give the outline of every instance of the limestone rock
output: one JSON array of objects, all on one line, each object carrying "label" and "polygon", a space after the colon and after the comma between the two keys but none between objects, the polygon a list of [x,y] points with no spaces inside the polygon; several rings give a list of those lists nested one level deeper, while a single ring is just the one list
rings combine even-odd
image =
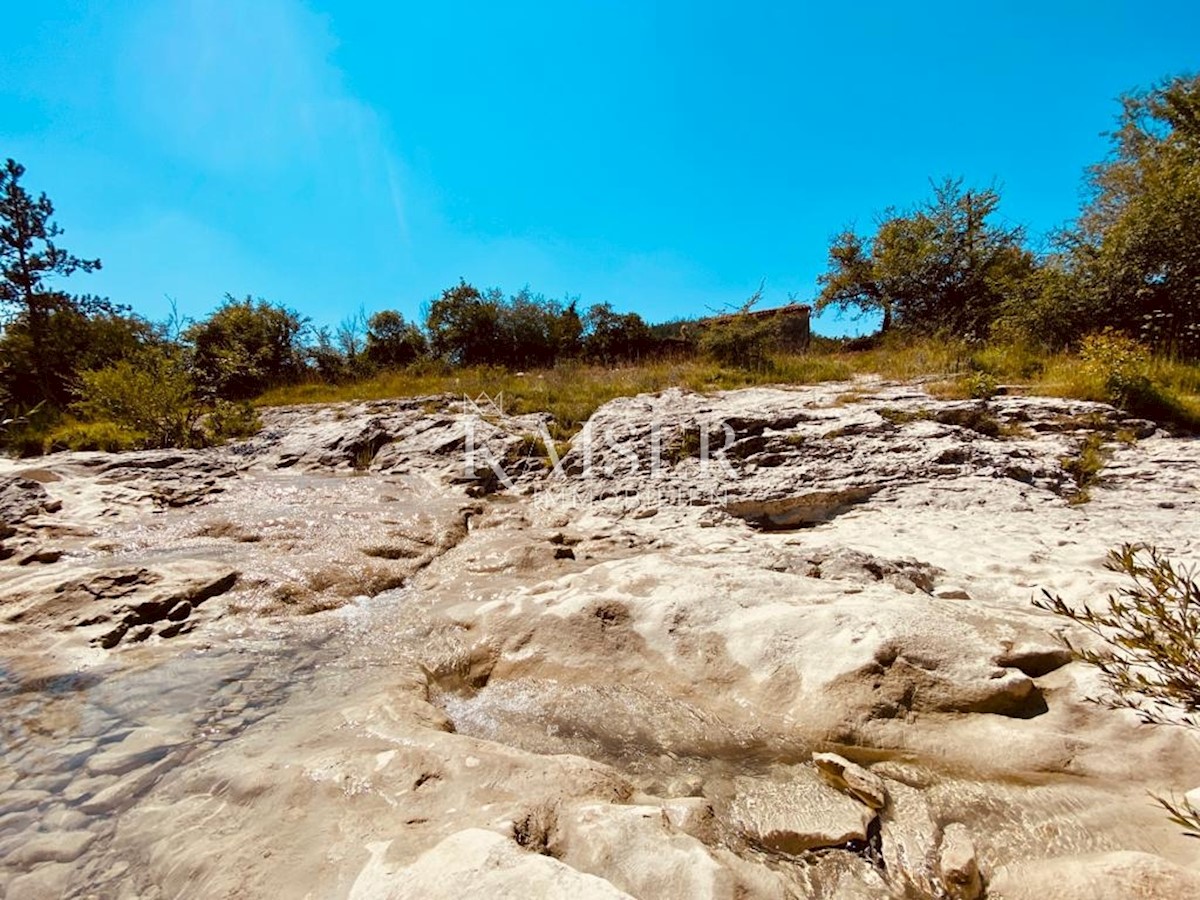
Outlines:
[{"label": "limestone rock", "polygon": [[0,538],[5,538],[17,533],[18,527],[28,527],[29,520],[46,513],[58,512],[61,508],[61,502],[51,498],[40,481],[18,475],[0,478]]},{"label": "limestone rock", "polygon": [[607,804],[587,804],[573,807],[560,813],[558,820],[558,841],[550,847],[557,857],[577,870],[599,876],[633,896],[683,900],[711,898],[730,900],[741,896],[732,873],[714,859],[699,840],[672,827],[663,808],[655,806],[623,806]]},{"label": "limestone rock", "polygon": [[674,798],[663,802],[661,807],[668,821],[672,827],[709,845],[716,844],[716,818],[712,802],[702,797],[690,797]]},{"label": "limestone rock", "polygon": [[969,832],[963,824],[955,822],[944,826],[941,842],[939,868],[942,883],[949,897],[955,900],[976,900],[983,895],[983,885],[973,842]]},{"label": "limestone rock", "polygon": [[796,855],[807,850],[865,842],[874,814],[868,807],[830,787],[809,767],[794,767],[785,782],[742,776],[735,781],[736,793],[730,812],[731,824],[751,842],[766,849]]},{"label": "limestone rock", "polygon": [[240,575],[221,564],[190,560],[165,564],[152,569],[141,567],[103,569],[65,580],[61,576],[47,575],[17,586],[7,598],[7,622],[61,631],[77,629],[95,644],[108,650],[127,638],[145,637],[157,630],[166,636],[177,633],[181,622],[203,603],[232,589]]},{"label": "limestone rock", "polygon": [[8,790],[3,793],[3,809],[7,812],[19,812],[35,808],[50,798],[50,794],[45,790],[23,789]]},{"label": "limestone rock", "polygon": [[8,864],[27,867],[46,862],[69,863],[79,858],[96,839],[96,835],[89,831],[59,831],[48,833],[37,833],[23,838],[18,846],[11,847],[8,853]]},{"label": "limestone rock", "polygon": [[988,896],[997,900],[1044,900],[1050,896],[1060,900],[1157,900],[1162,897],[1177,900],[1197,900],[1200,896],[1200,872],[1184,868],[1152,854],[1132,851],[1119,851],[1110,853],[1065,857],[1012,864],[998,868],[989,880]]},{"label": "limestone rock", "polygon": [[937,588],[933,591],[934,596],[940,599],[955,600],[971,600],[969,592],[965,589],[959,586],[953,585],[944,585]]},{"label": "limestone rock", "polygon": [[[914,384],[856,383],[621,398],[596,412],[594,470],[584,478],[585,435],[576,436],[561,473],[524,453],[543,416],[477,415],[457,396],[263,409],[264,432],[227,447],[125,454],[56,454],[50,479],[0,457],[0,521],[0,647],[5,673],[0,709],[12,726],[0,771],[0,892],[61,896],[83,883],[100,896],[248,895],[377,896],[740,896],[744,898],[938,896],[974,885],[968,834],[1004,888],[1093,896],[1110,880],[1123,891],[1187,896],[1191,872],[1150,857],[1061,858],[1088,848],[1151,848],[1178,862],[1195,849],[1144,795],[1194,783],[1198,750],[1178,730],[1139,728],[1125,716],[1083,702],[1098,686],[1087,666],[1070,665],[1055,634],[1074,627],[1029,606],[1043,586],[1076,603],[1116,590],[1119,581],[1101,565],[1106,549],[1131,536],[1194,557],[1200,496],[1200,444],[1160,434],[1115,450],[1090,504],[1070,507],[1062,461],[1087,433],[1139,427],[1108,406],[1042,398],[1002,397],[985,404],[935,400]],[[9,864],[32,829],[47,834],[103,833],[72,863]],[[836,790],[800,760],[828,745],[870,764],[884,791],[839,761]],[[703,460],[691,438],[707,422],[717,456]],[[202,590],[233,571],[246,573],[212,602]],[[670,453],[650,472],[655,427]],[[41,849],[47,860],[70,856],[73,846]],[[801,852],[803,866],[772,857]]]},{"label": "limestone rock", "polygon": [[882,779],[863,768],[834,753],[815,753],[812,758],[817,770],[832,786],[851,795],[874,810],[882,809],[887,804],[887,793]]},{"label": "limestone rock", "polygon": [[630,900],[630,896],[603,879],[577,871],[553,858],[524,851],[511,840],[493,831],[473,828],[450,835],[410,865],[392,872],[383,859],[388,844],[377,844],[367,847],[373,856],[350,888],[349,900],[399,900],[416,896],[433,900],[461,900],[466,897],[486,897],[501,900],[553,900],[564,897],[580,900]]},{"label": "limestone rock", "polygon": [[14,878],[8,885],[5,897],[9,900],[46,900],[46,898],[68,896],[68,889],[75,871],[72,865],[65,863],[46,863],[39,866],[31,872]]},{"label": "limestone rock", "polygon": [[888,879],[899,895],[938,896],[942,889],[937,871],[937,855],[938,827],[929,806],[920,790],[898,781],[888,780],[886,786],[890,802],[881,815],[881,848]]},{"label": "limestone rock", "polygon": [[186,735],[180,732],[165,732],[157,728],[147,726],[136,729],[120,741],[89,757],[85,767],[91,775],[124,775],[134,770],[157,762],[186,740]]}]

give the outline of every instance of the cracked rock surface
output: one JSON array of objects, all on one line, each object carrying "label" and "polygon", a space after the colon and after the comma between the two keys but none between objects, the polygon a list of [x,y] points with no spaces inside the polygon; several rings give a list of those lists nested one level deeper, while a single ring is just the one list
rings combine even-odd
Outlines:
[{"label": "cracked rock surface", "polygon": [[[260,436],[225,448],[0,460],[0,894],[9,897],[553,897],[724,898],[1200,896],[1195,848],[1148,797],[1194,788],[1200,753],[1192,736],[1087,702],[1103,687],[1057,640],[1085,636],[1029,603],[1042,588],[1091,604],[1121,584],[1103,565],[1106,550],[1125,540],[1152,543],[1185,564],[1199,556],[1200,446],[1100,405],[1030,397],[943,403],[910,385],[863,381],[792,389],[762,388],[707,395],[675,391],[613,401],[600,409],[555,470],[531,446],[543,419],[478,409],[449,397],[266,410]],[[1112,454],[1085,504],[1064,463],[1095,432]]]}]

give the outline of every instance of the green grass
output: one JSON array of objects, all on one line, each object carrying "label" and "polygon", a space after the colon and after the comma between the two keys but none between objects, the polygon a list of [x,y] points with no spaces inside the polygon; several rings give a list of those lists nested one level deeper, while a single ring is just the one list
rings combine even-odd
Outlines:
[{"label": "green grass", "polygon": [[1091,498],[1090,489],[1101,481],[1101,474],[1112,453],[1105,447],[1103,437],[1099,434],[1093,433],[1088,435],[1077,449],[1074,455],[1062,458],[1060,462],[1064,470],[1074,481],[1075,489],[1069,497],[1069,501],[1073,506],[1087,503]]}]

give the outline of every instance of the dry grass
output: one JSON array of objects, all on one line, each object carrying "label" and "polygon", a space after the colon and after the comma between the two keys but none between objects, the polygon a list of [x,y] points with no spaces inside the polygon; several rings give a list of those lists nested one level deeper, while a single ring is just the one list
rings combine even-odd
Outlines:
[{"label": "dry grass", "polygon": [[548,412],[559,427],[553,438],[567,437],[579,430],[597,408],[615,398],[679,387],[704,392],[775,383],[799,384],[848,379],[853,373],[845,363],[829,356],[794,355],[779,358],[759,372],[725,368],[703,360],[660,361],[611,368],[571,363],[547,370],[519,374],[488,367],[458,369],[426,367],[388,372],[362,382],[339,385],[309,383],[276,389],[257,399],[260,406],[359,401],[448,394],[475,398],[485,393],[492,397],[502,394],[506,413]]},{"label": "dry grass", "polygon": [[[1111,400],[1104,382],[1080,358],[1066,354],[1046,355],[1015,344],[972,347],[959,340],[895,338],[871,350],[852,352],[820,352],[777,356],[756,370],[724,367],[700,358],[655,361],[610,367],[571,362],[548,370],[519,373],[488,367],[458,369],[428,363],[349,384],[307,383],[273,390],[259,398],[258,405],[268,406],[448,395],[456,397],[503,394],[505,411],[517,414],[543,411],[552,417],[551,436],[559,441],[574,435],[598,408],[614,398],[657,392],[672,387],[704,392],[773,384],[806,384],[850,380],[856,376],[876,376],[891,380],[926,380],[931,394],[942,399],[963,399],[979,395],[983,387],[1009,385],[1034,394],[1100,401]],[[1153,389],[1149,409],[1130,408],[1130,412],[1200,429],[1200,365],[1158,358],[1151,360],[1146,374]],[[856,391],[839,396],[839,403],[856,401]]]}]

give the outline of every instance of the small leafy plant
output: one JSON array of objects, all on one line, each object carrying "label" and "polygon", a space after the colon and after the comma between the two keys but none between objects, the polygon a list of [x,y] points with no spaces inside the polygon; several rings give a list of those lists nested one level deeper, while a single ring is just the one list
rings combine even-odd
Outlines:
[{"label": "small leafy plant", "polygon": [[1079,505],[1087,502],[1091,499],[1090,488],[1098,484],[1101,479],[1100,474],[1107,463],[1110,455],[1104,445],[1103,438],[1098,434],[1093,432],[1087,436],[1074,456],[1063,457],[1060,461],[1063,469],[1074,481],[1074,490],[1067,498],[1072,505]]},{"label": "small leafy plant", "polygon": [[1148,349],[1138,342],[1112,329],[1106,329],[1102,332],[1086,336],[1080,344],[1079,354],[1084,364],[1085,372],[1102,384],[1109,400],[1117,406],[1126,407],[1131,399],[1145,392],[1150,387],[1149,372],[1150,357]]},{"label": "small leafy plant", "polygon": [[[1094,701],[1114,709],[1133,709],[1144,723],[1200,727],[1195,715],[1200,708],[1200,579],[1195,568],[1176,565],[1153,546],[1125,544],[1107,554],[1106,567],[1127,575],[1132,583],[1107,598],[1107,609],[1094,609],[1086,603],[1076,609],[1048,591],[1032,601],[1036,607],[1067,617],[1101,639],[1105,649],[1095,650],[1075,645],[1064,637],[1063,641],[1078,659],[1097,668],[1112,694]],[[1154,797],[1176,823],[1186,828],[1189,836],[1200,837],[1200,812],[1184,802]]]},{"label": "small leafy plant", "polygon": [[998,393],[999,385],[996,378],[988,372],[979,371],[969,374],[965,379],[965,389],[969,397],[973,399],[987,400],[992,398]]}]

